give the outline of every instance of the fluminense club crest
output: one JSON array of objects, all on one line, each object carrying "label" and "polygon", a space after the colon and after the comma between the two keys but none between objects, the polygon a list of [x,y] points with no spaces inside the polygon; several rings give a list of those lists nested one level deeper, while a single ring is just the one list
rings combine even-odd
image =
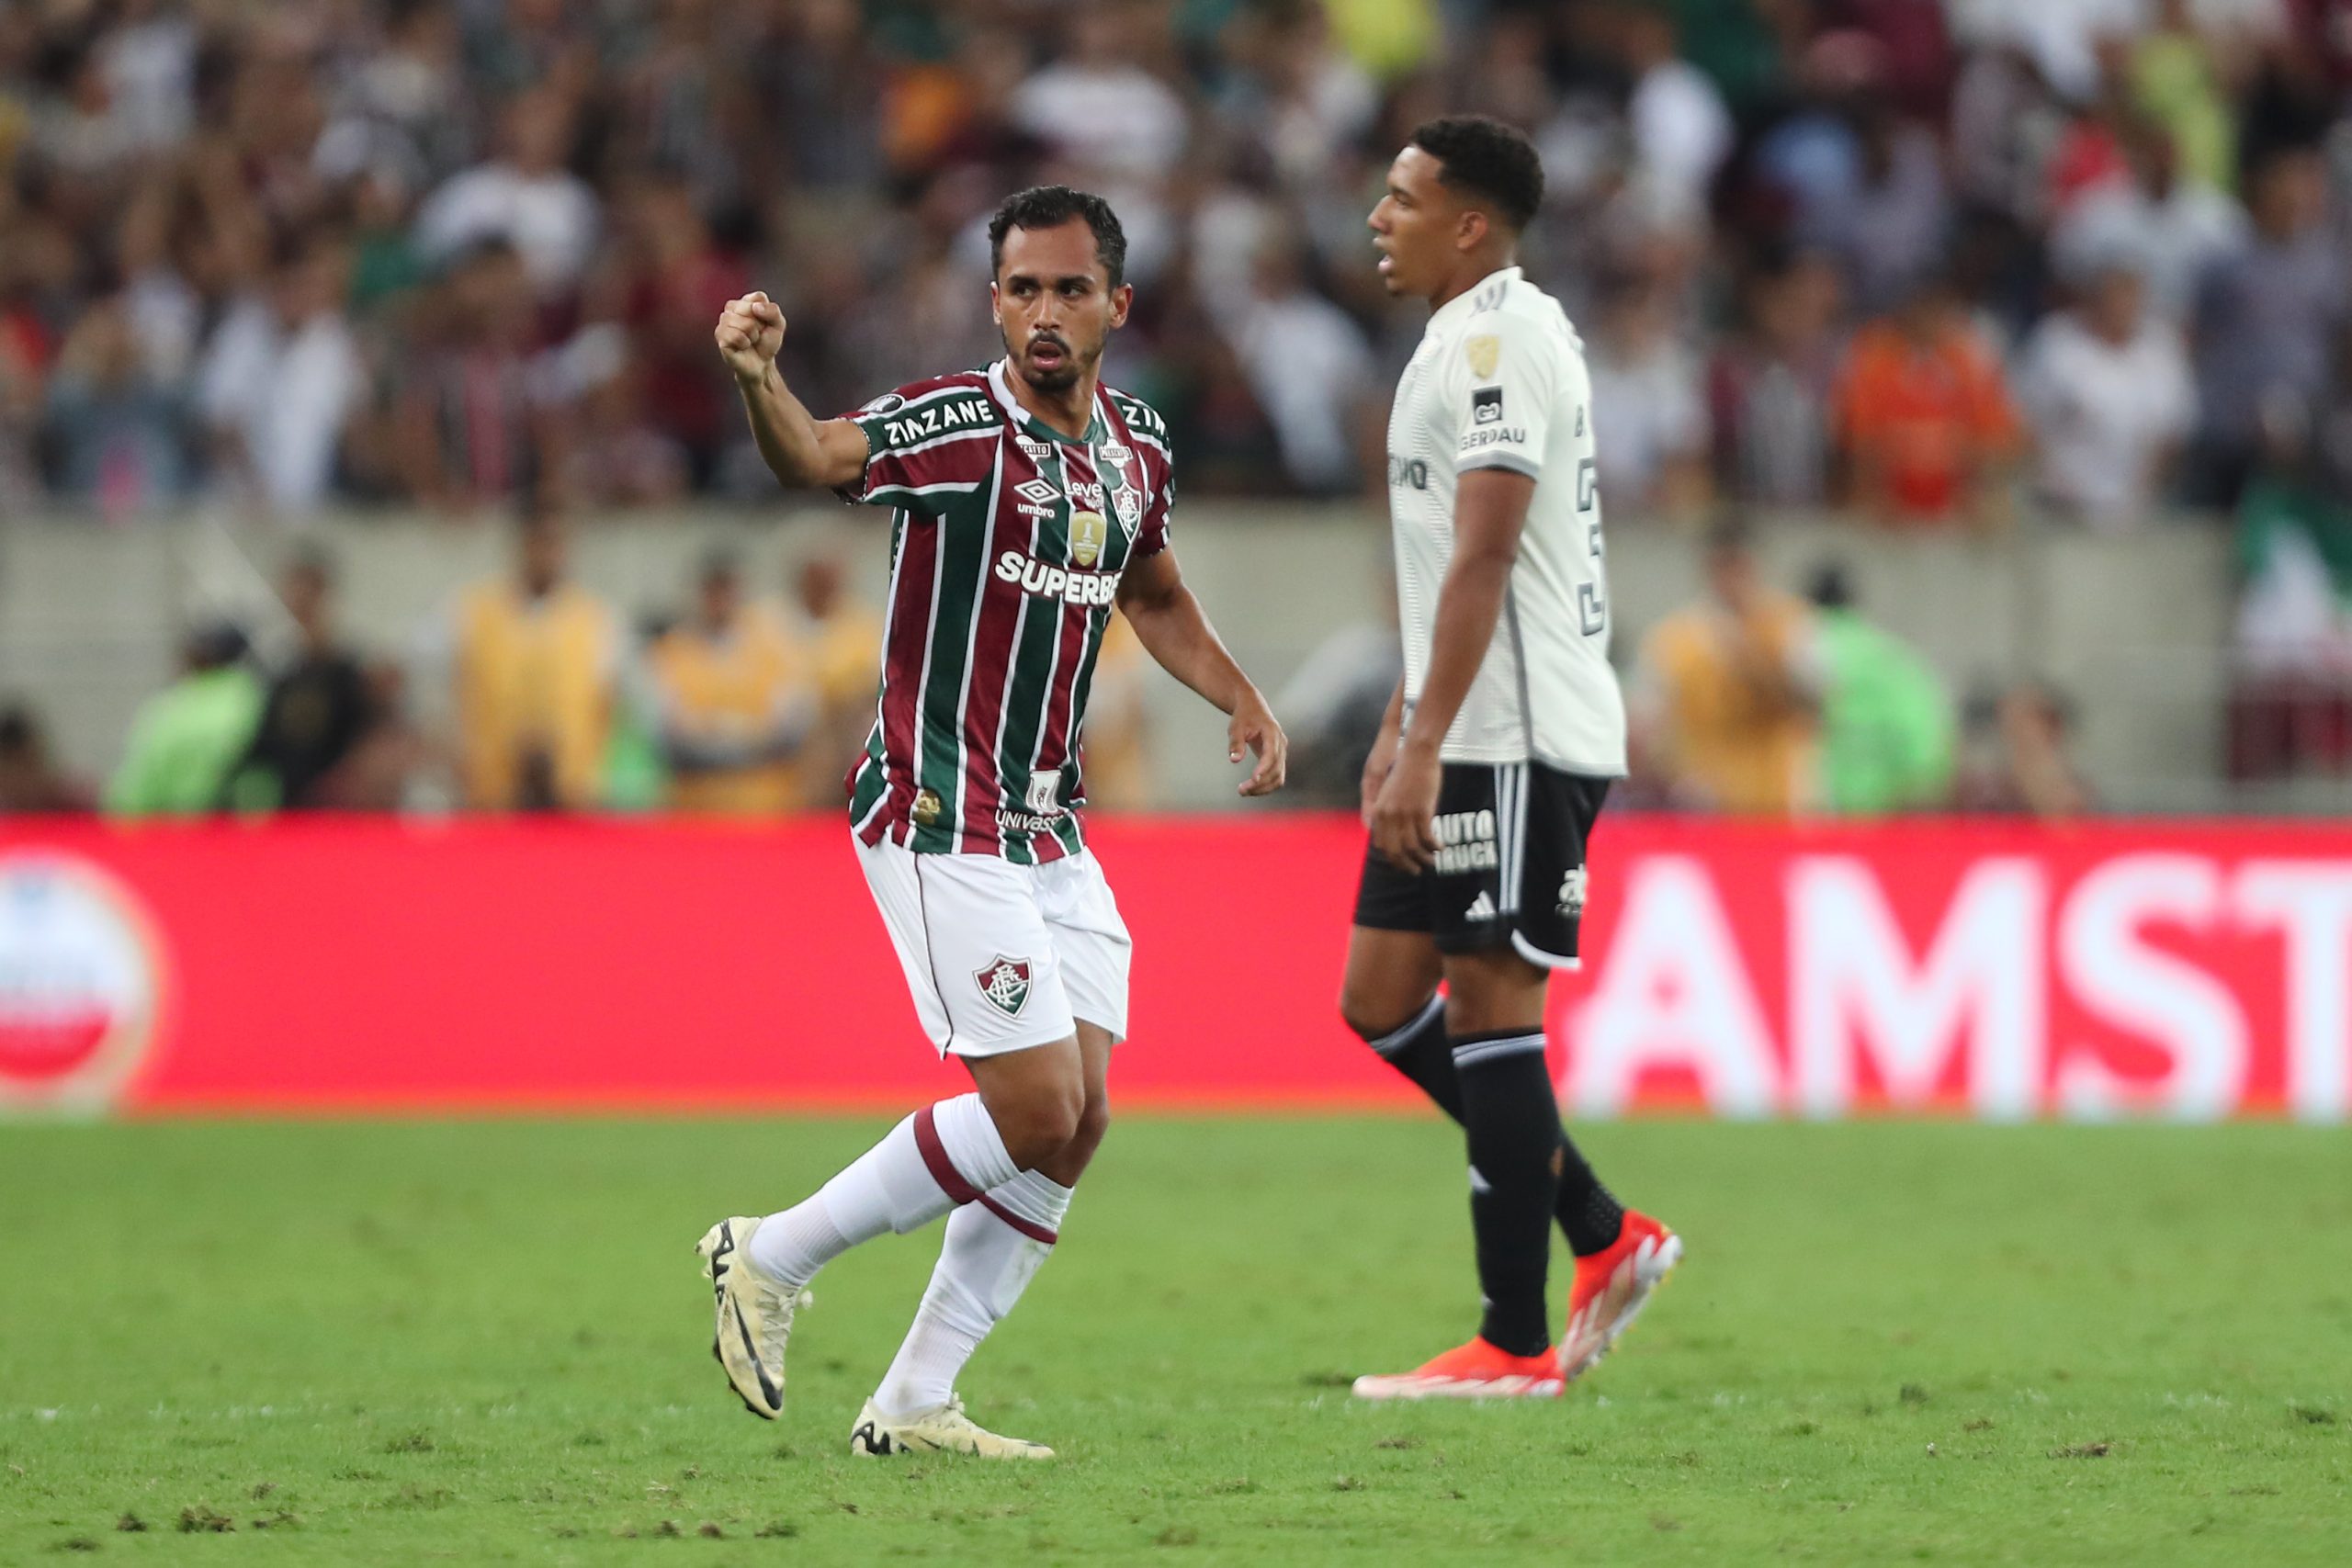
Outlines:
[{"label": "fluminense club crest", "polygon": [[1032,965],[1028,960],[1009,958],[999,953],[975,974],[975,979],[983,997],[1008,1016],[1016,1017],[1022,1012],[1031,990]]}]

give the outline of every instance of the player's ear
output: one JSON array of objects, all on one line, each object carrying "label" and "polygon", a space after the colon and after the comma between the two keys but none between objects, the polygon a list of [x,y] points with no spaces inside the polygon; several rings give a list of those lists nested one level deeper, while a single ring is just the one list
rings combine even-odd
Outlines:
[{"label": "player's ear", "polygon": [[1134,294],[1133,287],[1123,283],[1112,291],[1110,299],[1110,326],[1114,330],[1123,326],[1127,320]]},{"label": "player's ear", "polygon": [[1001,328],[1002,323],[1001,292],[998,284],[992,279],[990,285],[991,312],[995,324]]},{"label": "player's ear", "polygon": [[1484,241],[1490,228],[1490,220],[1484,211],[1474,206],[1464,206],[1458,220],[1456,243],[1458,249],[1464,252],[1475,249]]}]

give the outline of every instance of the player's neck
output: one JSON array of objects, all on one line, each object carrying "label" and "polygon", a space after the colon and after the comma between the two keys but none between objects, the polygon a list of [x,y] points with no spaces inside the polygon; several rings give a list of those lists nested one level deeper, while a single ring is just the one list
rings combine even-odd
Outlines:
[{"label": "player's neck", "polygon": [[1054,431],[1074,440],[1084,440],[1091,425],[1099,374],[1091,371],[1083,374],[1067,389],[1057,393],[1039,389],[1008,367],[1005,379],[1017,403],[1034,418]]},{"label": "player's neck", "polygon": [[1428,298],[1432,314],[1458,297],[1471,291],[1495,274],[1517,265],[1515,254],[1506,251],[1498,258],[1490,254],[1465,257],[1462,265],[1439,289]]}]

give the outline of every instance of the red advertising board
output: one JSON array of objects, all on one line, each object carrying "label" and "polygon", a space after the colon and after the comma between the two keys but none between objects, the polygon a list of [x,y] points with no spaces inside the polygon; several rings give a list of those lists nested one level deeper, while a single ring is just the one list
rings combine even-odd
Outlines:
[{"label": "red advertising board", "polygon": [[[199,1111],[894,1107],[957,1085],[923,1041],[840,824],[827,819],[759,828],[627,821],[305,821],[141,828],[0,820],[0,1105]],[[2231,822],[2042,829],[1957,822],[1807,829],[1632,816],[1607,820],[1597,842],[1586,918],[1587,967],[1555,985],[1551,1021],[1564,1103],[1574,1116],[1691,1105],[1726,1115],[1827,1115],[1924,1109],[1995,1117],[2278,1114],[2341,1122],[2352,1100],[2352,831]],[[1406,1091],[1337,1021],[1334,1004],[1361,834],[1347,818],[1275,816],[1098,822],[1094,841],[1136,940],[1131,1038],[1114,1066],[1114,1093],[1129,1105],[1352,1106],[1398,1102]]]}]

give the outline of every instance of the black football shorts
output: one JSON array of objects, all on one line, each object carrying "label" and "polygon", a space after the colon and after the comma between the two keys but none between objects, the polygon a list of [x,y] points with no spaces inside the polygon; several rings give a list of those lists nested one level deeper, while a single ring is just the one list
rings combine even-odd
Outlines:
[{"label": "black football shorts", "polygon": [[1417,874],[1403,871],[1368,844],[1353,918],[1359,927],[1429,934],[1442,952],[1464,953],[1510,947],[1532,963],[1555,969],[1577,967],[1579,923],[1585,901],[1587,844],[1611,781],[1568,773],[1532,763],[1442,765],[1436,822],[1441,847],[1431,868]]}]

